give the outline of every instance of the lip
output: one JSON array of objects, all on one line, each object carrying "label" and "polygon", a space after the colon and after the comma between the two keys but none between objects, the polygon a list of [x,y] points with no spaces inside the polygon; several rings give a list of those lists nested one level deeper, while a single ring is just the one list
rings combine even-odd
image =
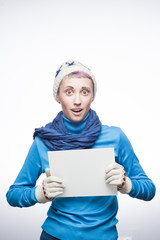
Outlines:
[{"label": "lip", "polygon": [[82,109],[80,108],[73,108],[75,109],[71,109],[72,113],[77,116],[81,115],[82,111]]}]

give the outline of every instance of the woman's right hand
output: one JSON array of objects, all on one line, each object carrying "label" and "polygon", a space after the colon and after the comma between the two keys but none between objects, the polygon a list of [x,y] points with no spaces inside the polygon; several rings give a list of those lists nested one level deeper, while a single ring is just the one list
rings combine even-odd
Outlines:
[{"label": "woman's right hand", "polygon": [[50,169],[48,168],[45,169],[46,177],[42,182],[42,186],[38,186],[35,191],[35,195],[37,200],[41,203],[45,203],[49,201],[53,201],[54,198],[60,194],[63,193],[64,188],[64,184],[62,179],[58,177],[52,176],[51,177]]}]

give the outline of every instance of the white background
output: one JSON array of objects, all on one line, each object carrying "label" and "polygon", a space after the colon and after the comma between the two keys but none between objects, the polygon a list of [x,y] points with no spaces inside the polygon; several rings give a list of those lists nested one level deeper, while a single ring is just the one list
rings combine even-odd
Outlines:
[{"label": "white background", "polygon": [[116,0],[111,1],[103,0],[13,0],[0,0],[0,72],[1,122],[0,137],[1,141],[0,194],[0,239],[5,240],[16,239],[14,240],[39,239],[41,225],[44,221],[49,204],[42,205],[38,204],[32,207],[22,209],[10,207],[6,201],[5,195],[9,187],[13,182],[22,166],[30,146],[33,140],[32,136],[35,127],[39,127],[51,121],[60,109],[59,105],[55,102],[52,96],[52,89],[55,72],[61,63],[69,59],[75,59],[92,69],[98,83],[98,92],[92,108],[96,110],[103,124],[120,126],[130,140],[143,168],[156,185],[157,189],[156,197],[150,202],[146,202],[131,198],[127,195],[118,194],[119,201],[118,228],[120,237],[131,236],[136,240],[158,240],[160,233],[160,206],[159,174],[160,162],[159,156],[160,142],[160,120],[159,107],[160,99],[159,90],[160,68],[160,1],[154,0],[138,1],[134,0],[130,1]]}]

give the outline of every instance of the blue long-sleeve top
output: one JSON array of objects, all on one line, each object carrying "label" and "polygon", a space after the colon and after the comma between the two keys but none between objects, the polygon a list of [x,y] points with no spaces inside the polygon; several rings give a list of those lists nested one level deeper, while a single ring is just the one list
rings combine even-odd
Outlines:
[{"label": "blue long-sleeve top", "polygon": [[[49,234],[62,240],[90,240],[105,239],[116,240],[118,236],[116,228],[117,221],[116,216],[118,208],[117,196],[99,196],[95,197],[82,197],[60,198],[56,197],[52,202],[48,212],[48,216],[41,228]],[[132,180],[132,189],[129,194],[131,197],[149,201],[155,196],[155,186],[145,173],[140,164],[127,137],[119,127],[110,127],[106,125],[102,125],[101,133],[92,148],[114,148],[116,162],[124,166],[127,176]],[[30,207],[38,202],[35,196],[36,182],[40,175],[45,172],[45,168],[49,168],[48,155],[49,150],[40,138],[36,137],[29,151],[23,166],[14,183],[9,189],[7,193],[7,200],[10,205],[20,207]],[[78,133],[82,131],[85,125],[85,120],[79,123],[74,123],[64,117],[64,124],[70,134],[74,133]]]}]

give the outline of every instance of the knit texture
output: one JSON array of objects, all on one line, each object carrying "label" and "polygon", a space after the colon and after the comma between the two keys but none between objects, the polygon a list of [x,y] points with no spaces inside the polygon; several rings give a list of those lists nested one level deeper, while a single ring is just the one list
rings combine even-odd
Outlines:
[{"label": "knit texture", "polygon": [[37,128],[36,128],[33,136],[35,139],[35,136],[39,136],[45,144],[50,150],[62,150],[81,149],[85,149],[90,148],[93,146],[99,135],[101,130],[101,123],[95,111],[94,111],[90,109],[86,124],[84,130],[79,134],[69,134],[66,129],[64,124],[63,113],[61,110],[56,117],[53,121],[54,122],[48,123],[45,127]]},{"label": "knit texture", "polygon": [[68,60],[68,61],[63,63],[59,68],[56,73],[53,88],[53,95],[56,101],[57,93],[58,89],[61,82],[64,77],[69,74],[77,71],[81,71],[89,75],[92,79],[94,86],[94,97],[95,97],[97,89],[97,85],[96,80],[93,74],[90,69],[86,67],[82,64],[81,63],[76,61]]}]

